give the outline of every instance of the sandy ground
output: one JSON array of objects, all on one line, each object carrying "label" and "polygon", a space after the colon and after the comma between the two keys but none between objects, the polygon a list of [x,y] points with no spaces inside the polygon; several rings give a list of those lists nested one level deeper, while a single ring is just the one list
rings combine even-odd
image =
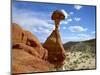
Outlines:
[{"label": "sandy ground", "polygon": [[63,70],[75,70],[88,69],[95,69],[95,65],[96,67],[95,62],[95,55],[94,55],[90,53],[76,52],[67,52],[66,55],[66,60],[64,61],[64,65],[60,68],[56,69],[56,71]]}]

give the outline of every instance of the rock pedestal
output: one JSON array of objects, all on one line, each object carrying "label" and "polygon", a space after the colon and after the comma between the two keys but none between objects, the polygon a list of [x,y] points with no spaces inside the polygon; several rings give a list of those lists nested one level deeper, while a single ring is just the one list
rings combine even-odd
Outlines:
[{"label": "rock pedestal", "polygon": [[47,49],[48,51],[48,61],[56,65],[57,66],[58,66],[62,65],[65,58],[65,51],[62,44],[60,35],[58,29],[54,30],[53,31],[49,37],[47,39],[43,45],[43,47]]}]

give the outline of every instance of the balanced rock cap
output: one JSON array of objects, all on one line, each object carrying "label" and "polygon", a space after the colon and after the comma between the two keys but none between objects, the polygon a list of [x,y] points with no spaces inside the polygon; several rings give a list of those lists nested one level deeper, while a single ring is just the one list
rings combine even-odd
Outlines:
[{"label": "balanced rock cap", "polygon": [[54,11],[51,17],[52,20],[57,20],[55,19],[64,20],[65,18],[65,17],[64,13],[59,10],[55,10],[57,11]]}]

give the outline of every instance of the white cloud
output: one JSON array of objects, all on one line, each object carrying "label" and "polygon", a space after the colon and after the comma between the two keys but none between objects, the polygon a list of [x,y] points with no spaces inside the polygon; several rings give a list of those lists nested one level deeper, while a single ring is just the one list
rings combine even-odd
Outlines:
[{"label": "white cloud", "polygon": [[[46,29],[51,30],[54,28],[54,25],[50,24],[46,21],[35,17],[29,17],[31,16],[26,17],[24,16],[26,15],[22,16],[22,13],[20,17],[20,14],[19,17],[13,19],[13,23],[14,22],[19,24],[26,29],[30,30],[31,32],[31,26],[32,28],[35,27],[36,28],[41,27],[46,28],[41,30],[43,31],[42,32],[44,31],[45,33],[45,30]],[[30,27],[30,28],[29,29],[29,27]],[[40,29],[39,28],[39,30],[40,30]],[[38,30],[38,32],[39,32],[39,31]]]},{"label": "white cloud", "polygon": [[77,41],[77,36],[64,36],[66,37],[62,37],[62,42],[63,44],[70,41]]},{"label": "white cloud", "polygon": [[71,15],[75,14],[73,13],[75,12],[70,12]]},{"label": "white cloud", "polygon": [[[63,12],[65,16],[65,20],[61,21],[60,24],[67,24],[73,20],[70,18],[68,20],[69,15],[70,16],[64,9],[60,10]],[[72,12],[71,12],[72,14],[74,13]]]},{"label": "white cloud", "polygon": [[63,29],[66,29],[66,27],[63,27]]},{"label": "white cloud", "polygon": [[84,41],[82,40],[87,40],[95,38],[96,37],[89,34],[79,34],[77,35],[80,39],[80,40]]},{"label": "white cloud", "polygon": [[90,37],[90,35],[84,34],[78,34],[79,37],[87,37],[85,38]]},{"label": "white cloud", "polygon": [[68,21],[61,21],[60,24],[68,24]]},{"label": "white cloud", "polygon": [[36,28],[33,28],[37,30],[37,33],[48,34],[49,34],[51,30],[43,28],[43,27],[40,26]]},{"label": "white cloud", "polygon": [[66,21],[72,22],[71,21],[73,20],[71,18]]},{"label": "white cloud", "polygon": [[[39,39],[43,38],[45,35],[45,39],[44,37],[45,40],[46,36],[47,38],[50,33],[50,31],[51,33],[54,28],[54,25],[49,22],[51,20],[47,19],[43,19],[40,17],[36,17],[38,16],[42,13],[38,12],[36,12],[22,9],[21,10],[16,8],[13,9],[12,22],[17,23],[23,28],[31,32],[36,35]],[[40,38],[38,35],[38,34],[42,36]],[[42,43],[44,40],[40,40]]]},{"label": "white cloud", "polygon": [[84,6],[78,5],[74,5],[74,7],[75,9],[79,10]]},{"label": "white cloud", "polygon": [[76,21],[80,21],[82,19],[78,17],[75,17],[74,20]]},{"label": "white cloud", "polygon": [[65,43],[69,41],[83,41],[93,39],[96,37],[88,34],[75,34],[71,36],[68,36],[62,37],[62,42]]},{"label": "white cloud", "polygon": [[12,21],[18,23],[22,26],[26,26],[29,25],[27,26],[40,27],[44,27],[50,29],[54,27],[55,26],[48,22],[50,21],[50,20],[39,18],[41,17],[34,16],[40,14],[42,14],[37,12],[26,10],[23,11],[23,9],[19,10],[21,9],[16,9],[16,11],[14,11],[13,10]]},{"label": "white cloud", "polygon": [[95,34],[95,31],[92,31],[91,34]]},{"label": "white cloud", "polygon": [[66,24],[66,25],[73,20],[71,18],[60,22],[60,24]]},{"label": "white cloud", "polygon": [[80,32],[87,31],[87,28],[84,28],[80,26],[70,26],[68,29],[72,32]]},{"label": "white cloud", "polygon": [[64,13],[66,19],[67,19],[69,15],[64,9],[60,10]]}]

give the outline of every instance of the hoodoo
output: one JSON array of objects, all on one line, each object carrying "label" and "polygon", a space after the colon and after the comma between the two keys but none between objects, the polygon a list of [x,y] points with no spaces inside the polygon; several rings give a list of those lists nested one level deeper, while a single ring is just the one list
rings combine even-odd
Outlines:
[{"label": "hoodoo", "polygon": [[51,17],[52,21],[53,19],[55,23],[55,30],[53,30],[53,31],[49,37],[47,39],[43,45],[43,47],[47,49],[48,51],[48,61],[49,61],[54,64],[55,64],[55,67],[58,67],[62,65],[64,60],[65,60],[65,51],[63,46],[61,40],[60,34],[58,29],[60,24],[60,21],[65,19],[65,17],[63,13],[61,11],[57,10],[55,11],[54,11]]}]

